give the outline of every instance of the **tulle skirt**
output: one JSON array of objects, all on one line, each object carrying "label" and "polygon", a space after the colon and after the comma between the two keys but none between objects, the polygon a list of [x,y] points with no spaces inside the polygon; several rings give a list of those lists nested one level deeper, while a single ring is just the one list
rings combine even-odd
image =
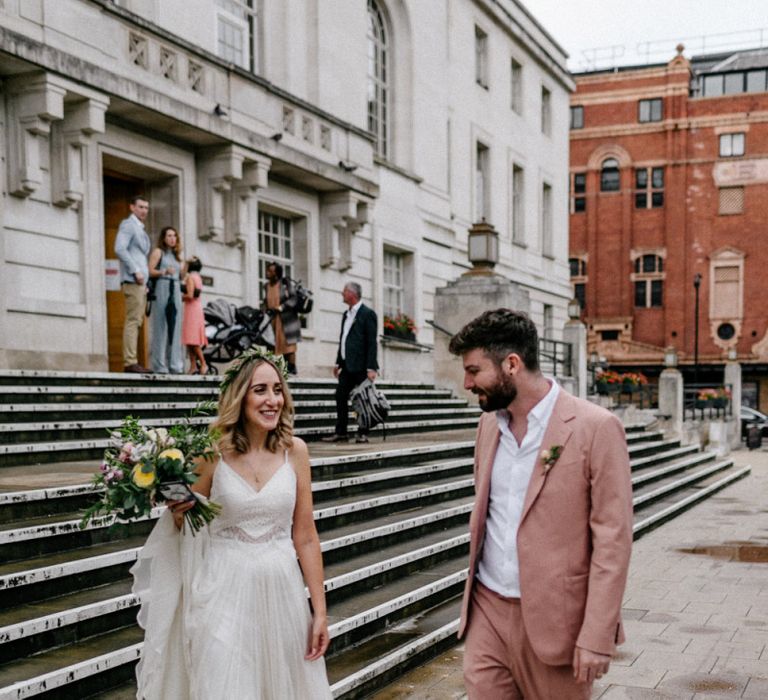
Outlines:
[{"label": "tulle skirt", "polygon": [[202,567],[194,576],[188,602],[186,625],[190,655],[190,687],[192,700],[236,699],[241,700],[327,700],[330,696],[323,659],[310,662],[305,659],[311,635],[311,616],[300,571],[291,540],[258,544],[214,537]]},{"label": "tulle skirt", "polygon": [[331,700],[324,659],[309,662],[304,659],[310,641],[311,616],[301,574],[291,539],[258,544],[210,536],[206,527],[193,538],[188,532],[181,536],[176,530],[167,511],[153,530],[132,571],[135,579],[133,591],[143,600],[137,621],[145,630],[144,650],[137,668],[138,698],[142,700]]}]

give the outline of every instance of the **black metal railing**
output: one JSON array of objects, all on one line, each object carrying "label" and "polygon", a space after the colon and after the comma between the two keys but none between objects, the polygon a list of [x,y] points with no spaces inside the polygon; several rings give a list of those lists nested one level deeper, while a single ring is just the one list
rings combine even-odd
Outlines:
[{"label": "black metal railing", "polygon": [[554,376],[572,376],[572,347],[571,343],[544,338],[540,338],[538,348],[539,362],[542,372]]},{"label": "black metal railing", "polygon": [[684,387],[683,407],[684,411],[684,419],[701,420],[723,419],[733,415],[733,409],[731,397],[733,388],[730,384],[715,386],[711,384],[700,384],[686,383]]}]

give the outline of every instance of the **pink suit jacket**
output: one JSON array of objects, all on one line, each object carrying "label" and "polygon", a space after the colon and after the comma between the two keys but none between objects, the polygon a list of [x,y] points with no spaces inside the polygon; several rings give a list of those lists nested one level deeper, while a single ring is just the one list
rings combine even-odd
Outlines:
[{"label": "pink suit jacket", "polygon": [[[575,645],[600,654],[614,654],[616,645],[624,641],[620,610],[628,570],[632,541],[632,494],[629,459],[623,425],[611,412],[561,390],[542,441],[541,450],[562,446],[559,458],[545,473],[542,457],[538,458],[527,489],[517,537],[522,613],[526,633],[537,656],[548,665],[571,664]],[[470,522],[469,576],[464,591],[459,637],[463,636],[469,615],[472,586],[482,550],[490,492],[491,474],[500,434],[495,412],[482,415],[477,432],[474,467],[476,499]]]}]

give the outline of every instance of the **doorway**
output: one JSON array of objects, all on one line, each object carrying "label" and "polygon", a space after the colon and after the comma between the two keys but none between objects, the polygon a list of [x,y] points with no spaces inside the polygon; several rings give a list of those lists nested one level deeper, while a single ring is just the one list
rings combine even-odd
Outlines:
[{"label": "doorway", "polygon": [[[105,268],[108,276],[113,278],[112,284],[108,284],[106,293],[109,371],[114,372],[123,372],[123,352],[122,342],[125,313],[124,297],[119,288],[119,272],[114,272],[118,259],[113,251],[119,223],[130,214],[129,206],[131,198],[145,192],[145,181],[104,169],[103,175],[105,238]],[[147,327],[146,322],[141,328],[138,346],[138,363],[148,367]]]}]

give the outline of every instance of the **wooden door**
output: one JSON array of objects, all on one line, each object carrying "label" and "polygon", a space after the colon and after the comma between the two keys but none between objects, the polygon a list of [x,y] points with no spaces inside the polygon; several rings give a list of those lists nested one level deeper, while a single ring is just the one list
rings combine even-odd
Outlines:
[{"label": "wooden door", "polygon": [[[114,246],[119,223],[130,214],[129,206],[131,197],[144,192],[144,181],[105,171],[103,184],[104,194],[105,251],[106,259],[115,260]],[[107,311],[108,345],[109,367],[110,371],[123,372],[122,338],[125,315],[124,298],[121,291],[106,291]],[[138,353],[138,363],[147,367],[148,360],[146,322],[140,331]]]}]

